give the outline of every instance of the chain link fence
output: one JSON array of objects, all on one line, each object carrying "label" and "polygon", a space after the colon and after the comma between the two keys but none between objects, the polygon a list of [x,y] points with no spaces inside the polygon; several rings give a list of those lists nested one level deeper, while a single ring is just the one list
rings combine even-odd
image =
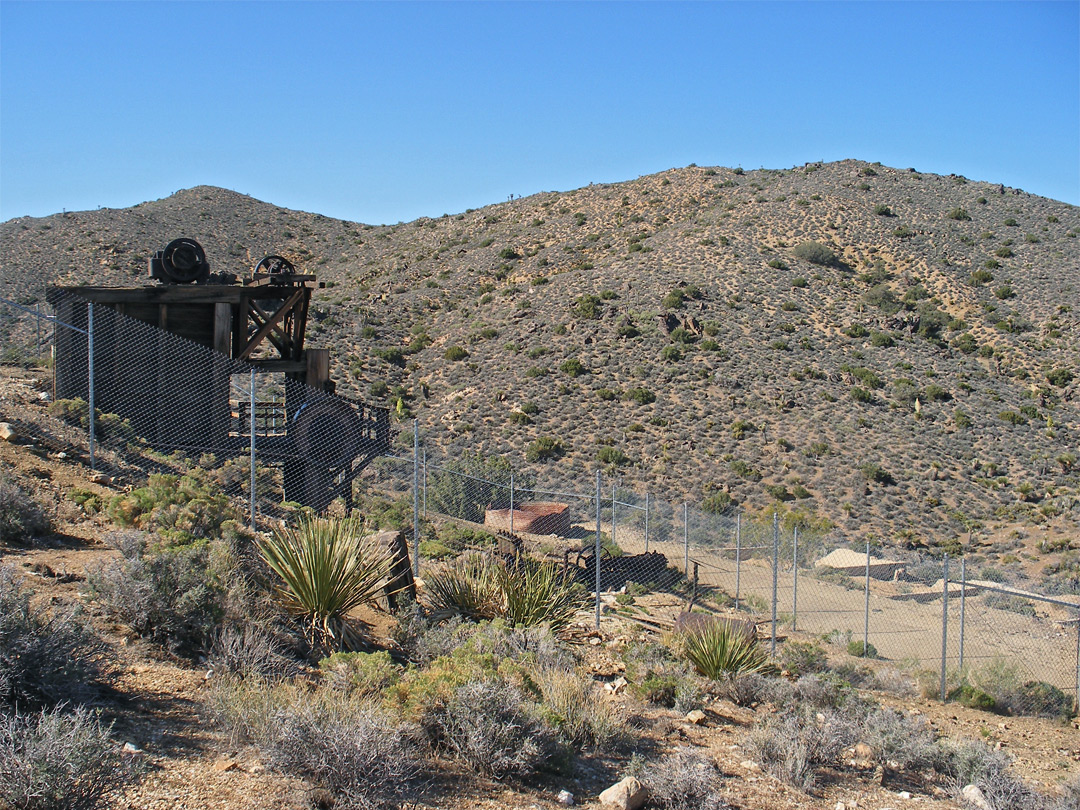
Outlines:
[{"label": "chain link fence", "polygon": [[1080,595],[1033,593],[1015,571],[984,565],[972,571],[964,560],[850,546],[843,535],[789,522],[791,516],[753,519],[710,498],[715,511],[638,490],[600,472],[569,471],[558,464],[518,464],[505,457],[466,453],[451,457],[425,444],[414,423],[398,426],[405,432],[391,454],[389,413],[230,358],[102,306],[60,292],[50,301],[60,317],[45,314],[41,307],[0,300],[0,350],[6,363],[48,363],[55,346],[55,397],[49,411],[80,430],[68,450],[106,474],[132,462],[148,473],[204,479],[245,504],[245,519],[253,523],[286,517],[300,502],[326,505],[335,500],[393,513],[410,535],[415,570],[461,550],[438,530],[441,524],[494,535],[503,554],[523,549],[563,565],[594,594],[597,624],[612,621],[618,595],[664,591],[691,603],[704,597],[752,616],[780,659],[793,634],[838,643],[852,655],[888,660],[917,675],[925,695],[983,705],[992,698],[1002,710],[1058,716],[1080,702]]}]

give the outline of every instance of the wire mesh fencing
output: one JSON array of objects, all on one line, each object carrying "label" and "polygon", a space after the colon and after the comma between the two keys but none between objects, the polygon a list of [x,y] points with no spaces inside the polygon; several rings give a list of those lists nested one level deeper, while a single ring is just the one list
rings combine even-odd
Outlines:
[{"label": "wire mesh fencing", "polygon": [[[448,520],[496,535],[501,552],[525,551],[563,565],[592,593],[598,623],[612,620],[600,608],[620,592],[666,591],[690,602],[702,595],[751,616],[779,657],[791,637],[828,639],[856,657],[887,659],[917,674],[926,694],[973,703],[999,701],[1002,709],[1048,715],[1080,702],[1080,596],[1034,594],[1012,571],[985,566],[970,572],[962,560],[926,559],[865,547],[851,548],[842,535],[772,517],[751,517],[736,510],[667,499],[598,472],[553,473],[551,465],[523,465],[502,456],[472,452],[450,456],[424,441],[415,423],[398,426],[404,433],[391,454],[390,412],[304,385],[294,376],[235,359],[66,292],[53,296],[55,317],[16,302],[0,302],[0,349],[8,362],[40,362],[55,347],[53,415],[73,430],[62,437],[69,454],[108,474],[130,464],[141,465],[156,493],[120,493],[108,506],[116,519],[136,521],[155,497],[166,499],[155,514],[171,531],[204,532],[207,522],[227,516],[266,527],[268,519],[285,518],[302,504],[324,507],[377,495],[409,531],[414,565],[454,550],[440,546],[430,527]],[[170,492],[188,492],[188,505],[168,501]],[[214,499],[214,491],[233,496],[232,504]]]}]

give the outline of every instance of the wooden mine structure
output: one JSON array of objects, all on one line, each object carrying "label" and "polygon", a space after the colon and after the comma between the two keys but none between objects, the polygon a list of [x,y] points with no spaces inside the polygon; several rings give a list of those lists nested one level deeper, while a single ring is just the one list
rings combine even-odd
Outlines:
[{"label": "wooden mine structure", "polygon": [[[389,411],[336,395],[329,374],[329,350],[304,347],[307,318],[315,276],[298,274],[282,256],[267,256],[245,280],[228,273],[211,276],[202,248],[191,239],[178,239],[149,259],[150,275],[165,284],[125,288],[92,286],[50,287],[47,296],[59,322],[76,328],[56,330],[53,396],[57,399],[89,398],[87,327],[94,312],[94,384],[96,409],[128,419],[137,435],[154,448],[240,455],[252,441],[250,401],[233,401],[232,377],[254,368],[258,374],[276,373],[283,376],[284,401],[255,403],[257,458],[283,466],[285,498],[321,510],[339,495],[350,501],[352,481],[371,460],[388,450],[391,437]],[[101,307],[162,331],[149,330],[122,318],[101,317]],[[161,331],[185,340],[169,339]]]}]

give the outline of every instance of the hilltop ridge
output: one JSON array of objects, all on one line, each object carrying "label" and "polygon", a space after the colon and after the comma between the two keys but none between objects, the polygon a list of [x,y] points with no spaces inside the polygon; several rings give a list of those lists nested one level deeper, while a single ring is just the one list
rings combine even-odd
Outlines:
[{"label": "hilltop ridge", "polygon": [[502,454],[525,466],[530,444],[545,437],[562,442],[562,455],[537,464],[543,479],[584,483],[598,466],[640,490],[757,511],[775,503],[857,537],[931,548],[988,538],[1001,526],[1074,526],[1077,512],[1080,360],[1080,208],[998,185],[848,160],[789,169],[748,171],[694,166],[566,192],[546,192],[457,214],[388,226],[363,225],[281,208],[227,190],[201,186],[127,209],[78,212],[0,223],[0,295],[28,302],[43,300],[44,283],[145,284],[145,257],[178,235],[201,241],[215,269],[245,273],[263,254],[280,253],[327,284],[316,296],[310,343],[331,346],[339,391],[397,405],[419,419],[428,447]]}]

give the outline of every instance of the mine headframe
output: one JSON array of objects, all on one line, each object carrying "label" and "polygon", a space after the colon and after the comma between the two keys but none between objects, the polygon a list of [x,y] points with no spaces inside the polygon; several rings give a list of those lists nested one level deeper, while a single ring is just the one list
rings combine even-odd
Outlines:
[{"label": "mine headframe", "polygon": [[[160,284],[130,288],[80,286],[49,289],[48,298],[60,321],[86,330],[90,302],[214,351],[207,352],[175,340],[157,340],[119,318],[113,328],[96,330],[94,347],[96,400],[100,409],[129,419],[136,432],[151,445],[162,449],[201,446],[240,453],[250,439],[249,403],[233,404],[231,379],[241,362],[263,374],[281,374],[285,383],[280,401],[259,405],[256,412],[273,413],[274,428],[257,429],[261,457],[283,465],[286,498],[321,510],[337,495],[348,495],[351,482],[366,464],[389,449],[391,437],[389,411],[335,395],[329,373],[329,350],[305,348],[306,323],[316,276],[298,273],[292,263],[280,255],[266,255],[243,280],[231,272],[212,273],[203,247],[192,238],[176,238],[148,259],[149,276]],[[54,393],[57,398],[87,397],[87,340],[74,329],[57,332]]]}]

